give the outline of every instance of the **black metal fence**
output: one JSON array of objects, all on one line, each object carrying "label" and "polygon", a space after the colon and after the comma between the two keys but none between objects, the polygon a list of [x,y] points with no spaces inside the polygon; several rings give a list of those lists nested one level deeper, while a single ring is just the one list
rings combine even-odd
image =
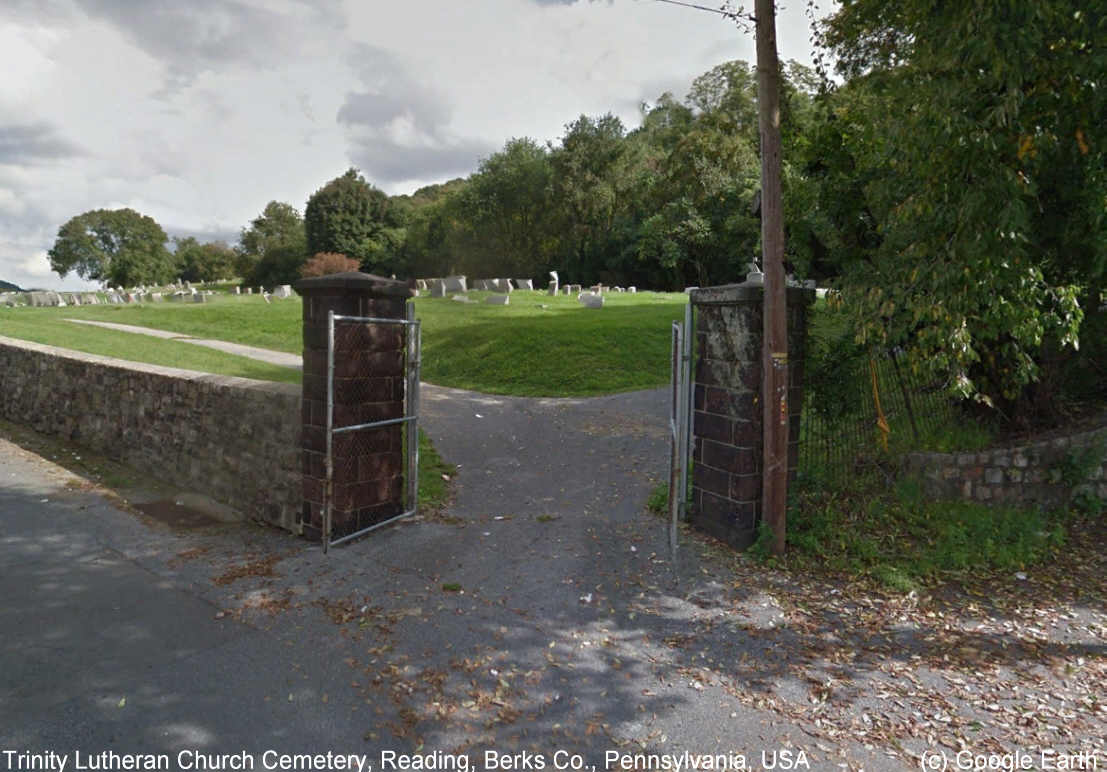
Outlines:
[{"label": "black metal fence", "polygon": [[912,371],[902,354],[894,350],[870,352],[856,349],[845,355],[808,363],[809,378],[805,388],[805,402],[800,430],[799,473],[805,478],[833,485],[838,484],[899,452],[920,448],[954,418],[955,407],[942,381],[925,379]]}]

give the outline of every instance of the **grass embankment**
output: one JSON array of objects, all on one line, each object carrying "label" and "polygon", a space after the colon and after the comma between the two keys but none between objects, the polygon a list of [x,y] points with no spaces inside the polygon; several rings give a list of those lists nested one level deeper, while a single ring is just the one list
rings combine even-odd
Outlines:
[{"label": "grass embankment", "polygon": [[[604,309],[586,309],[572,297],[552,297],[536,292],[515,292],[507,307],[480,303],[489,293],[472,292],[473,303],[427,298],[416,299],[416,313],[423,323],[423,380],[434,384],[497,394],[525,396],[587,396],[663,386],[669,378],[670,321],[682,317],[686,295],[657,293],[609,294]],[[63,319],[74,318],[130,324],[293,353],[302,352],[301,307],[299,299],[264,301],[258,296],[214,296],[205,304],[178,303],[0,310],[0,334],[129,360],[272,380],[297,380],[300,374],[257,364],[247,376],[239,359],[193,346],[72,324]]]},{"label": "grass embankment", "polygon": [[[188,343],[79,324],[67,321],[67,317],[101,319],[97,316],[79,312],[80,308],[0,310],[0,335],[87,353],[142,363],[260,380],[299,383],[302,376],[298,370],[282,367]],[[135,324],[139,323],[106,316],[102,320]],[[146,321],[161,321],[161,317],[151,318]]]}]

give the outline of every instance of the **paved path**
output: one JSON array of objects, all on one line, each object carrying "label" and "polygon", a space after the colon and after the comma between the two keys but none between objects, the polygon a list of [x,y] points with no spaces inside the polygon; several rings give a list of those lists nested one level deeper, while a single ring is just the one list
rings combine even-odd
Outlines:
[{"label": "paved path", "polygon": [[133,325],[70,318],[65,321],[96,326],[126,332],[185,342],[207,347],[277,365],[300,369],[302,368],[302,356],[214,339],[201,339],[175,332]]},{"label": "paved path", "polygon": [[122,509],[49,463],[0,440],[0,567],[7,591],[0,619],[0,749],[175,754],[183,749],[252,754],[261,769],[263,751],[367,753],[378,770],[381,750],[470,753],[479,761],[487,751],[542,754],[549,769],[557,751],[577,753],[599,770],[613,761],[607,753],[742,754],[758,769],[762,752],[804,753],[812,769],[907,769],[907,758],[891,759],[850,741],[817,738],[781,712],[767,709],[784,689],[805,704],[809,685],[774,648],[803,636],[786,629],[773,580],[751,582],[733,569],[734,556],[686,533],[678,571],[669,560],[665,522],[645,512],[646,497],[667,466],[666,398],[663,389],[590,399],[533,399],[491,396],[427,385],[423,393],[424,426],[445,458],[458,465],[454,500],[442,515],[409,521],[323,555],[317,547],[285,533],[246,524],[177,531]]}]

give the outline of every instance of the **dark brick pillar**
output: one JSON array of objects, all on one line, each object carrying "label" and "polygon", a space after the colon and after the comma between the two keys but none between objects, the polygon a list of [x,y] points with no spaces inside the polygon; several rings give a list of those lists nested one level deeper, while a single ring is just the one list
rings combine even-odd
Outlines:
[{"label": "dark brick pillar", "polygon": [[[359,272],[349,272],[302,280],[295,285],[303,300],[303,393],[302,410],[303,500],[301,519],[304,536],[320,538],[325,485],[328,312],[349,316],[404,319],[406,300],[414,294],[405,283]],[[405,330],[403,325],[335,323],[334,426],[353,425],[403,416]],[[403,459],[402,454],[402,424],[333,435],[333,483],[332,538],[338,538],[402,512]]]},{"label": "dark brick pillar", "polygon": [[[693,460],[693,502],[690,519],[693,524],[740,550],[754,542],[761,511],[762,441],[762,320],[763,286],[738,284],[692,290],[690,294],[696,317],[696,357],[694,375]],[[815,294],[810,290],[791,288],[787,290],[789,338],[789,474],[792,479],[797,465],[807,310]]]}]

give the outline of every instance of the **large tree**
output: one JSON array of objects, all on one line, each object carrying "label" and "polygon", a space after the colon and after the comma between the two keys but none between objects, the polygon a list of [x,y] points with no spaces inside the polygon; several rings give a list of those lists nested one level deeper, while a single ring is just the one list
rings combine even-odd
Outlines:
[{"label": "large tree", "polygon": [[175,238],[174,260],[176,267],[176,272],[179,277],[188,281],[207,282],[231,278],[235,272],[236,252],[222,241],[201,243],[192,237]]},{"label": "large tree", "polygon": [[173,261],[166,247],[167,237],[163,229],[151,218],[128,208],[114,210],[93,210],[74,217],[60,227],[54,246],[48,254],[52,269],[64,278],[71,269],[83,278],[123,287],[167,282],[172,278]]},{"label": "large tree", "polygon": [[304,222],[298,211],[292,205],[282,202],[270,201],[261,214],[242,230],[237,250],[236,271],[249,285],[272,286],[289,283],[298,279],[300,267],[308,259]]},{"label": "large tree", "polygon": [[1033,386],[1052,354],[1075,345],[1085,308],[1098,302],[1107,260],[1107,157],[1105,153],[1107,14],[1103,6],[1071,0],[983,0],[958,5],[929,0],[851,0],[830,19],[824,38],[835,53],[850,96],[837,104],[836,119],[843,152],[837,154],[863,182],[863,212],[871,218],[871,236],[861,236],[870,247],[858,259],[843,255],[847,306],[857,313],[866,340],[907,347],[918,366],[945,372],[957,390],[1012,415],[1049,398]]},{"label": "large tree", "polygon": [[382,272],[390,269],[402,235],[396,232],[400,225],[386,194],[368,183],[356,169],[351,168],[347,172],[324,185],[309,198],[305,211],[305,227],[309,253],[331,252],[340,253],[359,260],[366,269]]}]

